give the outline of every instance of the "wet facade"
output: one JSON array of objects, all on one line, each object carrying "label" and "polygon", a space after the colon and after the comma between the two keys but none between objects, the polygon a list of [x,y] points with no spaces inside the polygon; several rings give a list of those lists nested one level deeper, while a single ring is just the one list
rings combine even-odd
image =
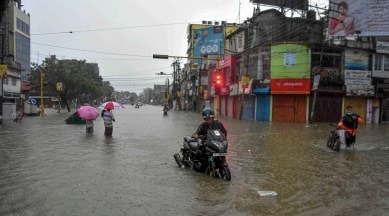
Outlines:
[{"label": "wet facade", "polygon": [[[201,92],[202,104],[208,100],[213,101],[214,109],[218,111],[219,115],[248,120],[287,122],[329,122],[336,121],[343,115],[345,106],[350,105],[369,123],[386,123],[389,118],[387,91],[388,92],[387,58],[388,37],[327,37],[326,32],[327,24],[320,20],[316,20],[313,12],[309,10],[306,18],[296,17],[287,17],[279,11],[273,9],[264,11],[254,11],[253,16],[247,20],[236,30],[225,34],[225,43],[229,43],[229,48],[220,56],[213,55],[220,60],[210,62],[208,73],[211,77],[217,66],[227,82],[214,95],[211,90],[205,94]],[[299,65],[288,65],[291,60],[299,62],[307,60],[305,67],[300,74],[290,75],[290,71]],[[281,51],[284,55],[281,63],[270,51],[282,43],[287,44]],[[294,55],[298,52],[291,47],[305,44],[309,56],[301,57]],[[243,97],[242,79],[247,76],[251,79],[248,90]],[[272,64],[275,60],[284,66],[282,71],[277,70]],[[227,59],[235,59],[229,66],[220,66],[220,62],[226,62]],[[318,88],[313,88],[315,76],[320,76]],[[215,87],[211,79],[205,88],[211,89]],[[190,54],[192,46],[187,49]]]}]

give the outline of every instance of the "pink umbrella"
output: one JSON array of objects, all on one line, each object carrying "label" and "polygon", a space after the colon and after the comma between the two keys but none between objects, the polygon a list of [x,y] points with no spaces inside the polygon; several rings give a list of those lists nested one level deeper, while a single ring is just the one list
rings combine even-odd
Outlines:
[{"label": "pink umbrella", "polygon": [[81,106],[77,111],[78,114],[80,118],[87,120],[95,120],[99,115],[99,113],[94,107],[90,106]]},{"label": "pink umbrella", "polygon": [[117,102],[111,101],[107,102],[106,102],[100,105],[99,108],[100,109],[111,109],[109,110],[116,109],[123,109],[124,107],[123,105]]}]

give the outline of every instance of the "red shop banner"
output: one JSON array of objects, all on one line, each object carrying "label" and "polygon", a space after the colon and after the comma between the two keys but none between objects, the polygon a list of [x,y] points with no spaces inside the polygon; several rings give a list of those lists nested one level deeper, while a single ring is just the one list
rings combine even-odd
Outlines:
[{"label": "red shop banner", "polygon": [[310,79],[303,78],[299,79],[297,78],[293,78],[295,79],[271,79],[270,86],[271,95],[272,94],[310,94]]}]

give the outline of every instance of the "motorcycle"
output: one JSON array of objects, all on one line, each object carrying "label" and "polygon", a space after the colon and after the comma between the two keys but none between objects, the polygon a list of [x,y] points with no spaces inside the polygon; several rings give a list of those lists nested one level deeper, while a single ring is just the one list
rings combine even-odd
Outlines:
[{"label": "motorcycle", "polygon": [[168,107],[164,107],[163,112],[164,116],[165,114],[166,116],[169,109]]},{"label": "motorcycle", "polygon": [[231,181],[231,175],[229,167],[226,159],[228,144],[226,139],[223,133],[219,130],[208,130],[207,138],[201,137],[197,139],[187,136],[183,137],[183,148],[180,149],[182,156],[182,158],[180,154],[174,154],[174,158],[178,166],[184,168],[190,168],[196,171],[206,173],[207,175],[227,181]]}]

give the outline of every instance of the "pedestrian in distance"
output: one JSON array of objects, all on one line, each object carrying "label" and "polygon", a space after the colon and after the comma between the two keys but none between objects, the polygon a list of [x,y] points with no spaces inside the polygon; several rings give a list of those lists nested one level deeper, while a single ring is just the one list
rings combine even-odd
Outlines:
[{"label": "pedestrian in distance", "polygon": [[93,120],[86,120],[86,133],[93,133],[94,128],[93,127],[94,125]]},{"label": "pedestrian in distance", "polygon": [[112,114],[111,109],[108,109],[104,112],[102,112],[102,116],[104,123],[105,130],[104,133],[105,136],[112,136],[113,130],[113,122],[115,122],[115,119],[113,113]]}]

